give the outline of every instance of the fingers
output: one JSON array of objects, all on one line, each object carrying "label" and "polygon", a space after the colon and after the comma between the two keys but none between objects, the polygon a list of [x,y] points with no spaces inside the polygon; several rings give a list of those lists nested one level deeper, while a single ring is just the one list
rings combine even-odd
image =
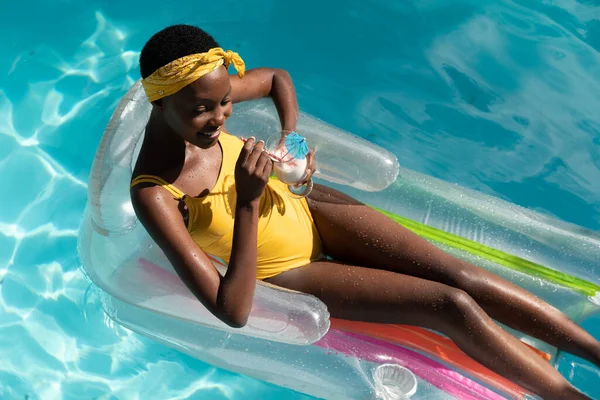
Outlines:
[{"label": "fingers", "polygon": [[257,141],[253,136],[247,140],[242,138],[245,142],[240,154],[238,161],[239,164],[250,173],[260,177],[269,176],[272,168],[272,162],[267,152],[264,148],[265,144],[262,140]]},{"label": "fingers", "polygon": [[303,179],[302,183],[304,184],[311,180],[312,175],[316,172],[315,153],[313,149],[309,149],[309,152],[306,157],[307,157],[307,166],[304,179]]},{"label": "fingers", "polygon": [[276,148],[277,149],[283,148],[285,145],[285,138],[283,135],[280,139]]},{"label": "fingers", "polygon": [[256,139],[253,137],[251,137],[246,140],[238,158],[238,164],[242,166],[246,164],[249,157],[253,149],[254,145]]},{"label": "fingers", "polygon": [[261,140],[259,140],[255,145],[252,150],[248,158],[246,163],[247,167],[251,170],[255,169],[256,167],[257,162],[263,153],[265,143]]},{"label": "fingers", "polygon": [[273,163],[271,159],[268,155],[268,151],[263,151],[257,162],[256,167],[256,174],[262,177],[264,179],[267,181],[272,169]]},{"label": "fingers", "polygon": [[315,156],[315,150],[311,148],[309,148],[309,152],[307,156],[309,165],[312,171],[316,171]]}]

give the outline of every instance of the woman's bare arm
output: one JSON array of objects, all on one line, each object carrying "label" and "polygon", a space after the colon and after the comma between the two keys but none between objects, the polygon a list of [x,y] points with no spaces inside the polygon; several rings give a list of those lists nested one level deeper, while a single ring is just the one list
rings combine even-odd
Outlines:
[{"label": "woman's bare arm", "polygon": [[257,99],[267,97],[271,97],[277,109],[283,131],[288,133],[295,130],[298,118],[298,104],[295,89],[290,74],[286,71],[281,69],[267,68],[258,68],[247,71],[243,79],[239,79],[236,75],[230,75],[230,80],[232,87],[231,94],[233,103]]},{"label": "woman's bare arm", "polygon": [[262,150],[263,143],[254,146],[254,139],[249,139],[240,154],[236,168],[236,178],[238,194],[236,207],[231,257],[226,274],[221,276],[205,253],[198,247],[189,234],[175,199],[161,187],[134,187],[131,192],[132,202],[138,217],[150,235],[165,254],[177,273],[194,295],[208,310],[225,323],[233,327],[242,327],[246,324],[252,305],[256,284],[257,234],[259,201],[271,171],[271,162]]}]

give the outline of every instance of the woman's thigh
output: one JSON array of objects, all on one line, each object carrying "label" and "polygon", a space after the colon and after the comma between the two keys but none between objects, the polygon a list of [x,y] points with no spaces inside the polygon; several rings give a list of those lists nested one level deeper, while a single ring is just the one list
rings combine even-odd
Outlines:
[{"label": "woman's thigh", "polygon": [[458,287],[458,281],[482,270],[453,257],[374,209],[338,191],[322,185],[316,185],[308,200],[310,210],[320,235],[325,253],[336,260],[354,265],[387,270],[434,281]]},{"label": "woman's thigh", "polygon": [[471,312],[483,312],[467,294],[461,290],[439,283],[388,271],[348,265],[332,261],[321,261],[288,271],[267,280],[268,283],[314,295],[326,304],[332,317],[337,318],[369,322],[406,324],[426,327],[444,332],[455,322],[456,317],[462,318],[465,309],[469,308]]}]

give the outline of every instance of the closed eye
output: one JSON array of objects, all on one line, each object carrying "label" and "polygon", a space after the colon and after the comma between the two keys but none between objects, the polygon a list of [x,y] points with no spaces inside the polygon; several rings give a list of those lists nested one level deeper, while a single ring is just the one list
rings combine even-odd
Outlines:
[{"label": "closed eye", "polygon": [[231,86],[229,90],[227,93],[224,97],[222,101],[221,100],[221,105],[223,105],[223,106],[230,102],[231,102],[231,96],[230,98],[231,92]]},{"label": "closed eye", "polygon": [[206,108],[204,107],[200,107],[193,110],[193,114],[196,116],[203,114],[205,111],[206,113]]}]

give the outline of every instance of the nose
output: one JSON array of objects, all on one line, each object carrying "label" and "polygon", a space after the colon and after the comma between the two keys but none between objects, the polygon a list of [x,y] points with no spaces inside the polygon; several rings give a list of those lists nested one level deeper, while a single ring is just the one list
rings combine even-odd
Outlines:
[{"label": "nose", "polygon": [[215,107],[212,113],[211,118],[209,122],[210,125],[215,126],[220,126],[224,124],[226,118],[225,117],[225,107],[224,107],[220,105],[216,107]]}]

